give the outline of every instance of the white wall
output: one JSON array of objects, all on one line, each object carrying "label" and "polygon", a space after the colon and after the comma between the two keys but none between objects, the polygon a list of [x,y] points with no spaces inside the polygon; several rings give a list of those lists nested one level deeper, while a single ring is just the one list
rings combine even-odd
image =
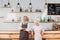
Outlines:
[{"label": "white wall", "polygon": [[46,0],[48,4],[49,3],[60,3],[60,0]]},{"label": "white wall", "polygon": [[[17,4],[18,0],[10,0],[11,6],[11,8],[1,8],[3,5],[4,4],[6,3],[6,5],[8,1],[6,0],[0,0],[0,15],[2,15],[6,17],[4,18],[0,18],[0,30],[18,30],[18,27],[19,23],[4,23],[5,20],[7,15],[9,15],[7,14],[11,12],[11,9],[17,10],[16,6],[16,2]],[[31,0],[32,2],[32,6],[34,11],[36,9],[40,9],[44,12],[42,13],[45,13],[44,10],[47,11],[45,9],[47,8],[44,8],[45,4],[45,2],[49,3],[54,2],[60,2],[60,0],[45,0],[47,1],[43,0]],[[21,6],[24,10],[27,9],[28,9],[29,1],[29,0],[21,0],[20,2]],[[46,25],[46,23],[43,23],[43,27],[43,28],[48,29],[48,28],[51,29],[52,28],[52,24],[48,23],[47,24],[49,25]],[[32,15],[34,17],[32,17],[33,19],[38,16],[34,16],[33,15],[37,15],[35,14]],[[31,19],[31,15],[32,14],[28,14],[28,15]],[[52,18],[55,18],[57,16],[52,16]],[[23,13],[21,16],[24,15]],[[47,14],[46,17],[48,17]],[[45,24],[45,27],[44,25]],[[51,27],[50,28],[50,26],[51,26]]]}]

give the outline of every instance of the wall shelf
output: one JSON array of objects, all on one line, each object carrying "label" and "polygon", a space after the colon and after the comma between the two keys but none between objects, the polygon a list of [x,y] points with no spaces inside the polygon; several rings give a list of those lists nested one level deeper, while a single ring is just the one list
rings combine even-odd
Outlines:
[{"label": "wall shelf", "polygon": [[8,21],[10,22],[6,21],[3,23],[21,23],[19,22],[12,22]]},{"label": "wall shelf", "polygon": [[[22,21],[19,22],[14,21],[16,22],[14,22],[10,21],[6,21],[3,23],[20,23]],[[42,23],[55,23],[53,22],[39,22]],[[29,23],[34,23],[34,21],[30,21]],[[60,23],[60,22],[54,22],[56,23]]]},{"label": "wall shelf", "polygon": [[60,21],[51,21],[47,22],[49,21],[44,22],[42,21],[43,22],[38,21],[41,23],[60,23]]},{"label": "wall shelf", "polygon": [[4,16],[0,16],[0,18],[4,18]]},{"label": "wall shelf", "polygon": [[10,7],[0,7],[3,8],[12,8]]},{"label": "wall shelf", "polygon": [[10,12],[13,13],[43,13],[41,12]]},{"label": "wall shelf", "polygon": [[4,23],[20,23],[22,21],[18,20],[14,21],[14,22],[7,20],[8,21],[4,21]]},{"label": "wall shelf", "polygon": [[[14,21],[16,22],[9,21],[6,21],[3,23],[21,23],[19,22]],[[35,23],[33,22],[28,22],[31,23]]]}]

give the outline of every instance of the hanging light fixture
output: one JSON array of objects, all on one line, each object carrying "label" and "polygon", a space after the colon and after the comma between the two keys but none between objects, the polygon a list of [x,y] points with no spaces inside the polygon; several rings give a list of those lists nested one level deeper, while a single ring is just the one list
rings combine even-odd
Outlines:
[{"label": "hanging light fixture", "polygon": [[9,8],[10,6],[10,1],[8,0],[8,4],[7,4]]},{"label": "hanging light fixture", "polygon": [[20,4],[20,12],[22,12],[22,8]]},{"label": "hanging light fixture", "polygon": [[32,12],[32,5],[31,0],[30,0],[29,7],[29,12]]},{"label": "hanging light fixture", "polygon": [[19,2],[21,1],[18,0],[17,7],[19,12],[22,12],[22,9]]},{"label": "hanging light fixture", "polygon": [[17,7],[21,7],[20,6],[19,0],[18,0]]},{"label": "hanging light fixture", "polygon": [[47,0],[45,0],[45,5],[47,5]]},{"label": "hanging light fixture", "polygon": [[45,6],[43,7],[47,8],[47,0],[45,0]]}]

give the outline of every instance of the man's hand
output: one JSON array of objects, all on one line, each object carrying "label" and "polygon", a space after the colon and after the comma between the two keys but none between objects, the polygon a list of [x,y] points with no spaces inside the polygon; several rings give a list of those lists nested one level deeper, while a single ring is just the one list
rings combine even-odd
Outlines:
[{"label": "man's hand", "polygon": [[22,28],[23,31],[26,31],[26,28]]}]

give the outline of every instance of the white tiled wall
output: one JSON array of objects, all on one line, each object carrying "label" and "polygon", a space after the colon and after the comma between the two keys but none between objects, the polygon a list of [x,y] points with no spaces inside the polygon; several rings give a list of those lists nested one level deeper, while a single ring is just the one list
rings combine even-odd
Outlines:
[{"label": "white tiled wall", "polygon": [[[0,30],[20,30],[18,29],[19,23],[4,23],[5,19],[8,19],[6,17],[8,14],[9,13],[11,13],[11,9],[17,10],[16,5],[18,2],[18,0],[10,0],[11,6],[11,8],[1,8],[3,5],[4,4],[8,2],[8,0],[0,0],[0,15],[6,16],[5,17],[6,18],[0,18]],[[34,19],[35,21],[35,17],[36,18],[40,16],[43,14],[44,15],[43,13],[45,13],[44,10],[46,11],[44,7],[45,6],[45,2],[49,3],[54,2],[60,3],[60,0],[31,0],[32,4],[33,10],[37,9],[41,9],[43,12],[42,11],[41,15],[35,14],[17,14],[17,15],[22,17],[22,15],[26,15],[30,18]],[[24,10],[27,9],[28,9],[29,3],[30,0],[20,0],[20,4],[21,6]],[[45,29],[49,29],[47,28],[51,29],[52,25],[52,23],[46,23],[48,24],[47,26],[45,22],[44,24],[43,22],[43,28]],[[52,18],[55,18],[57,16],[52,16]],[[30,24],[32,28],[32,26],[34,24]],[[37,15],[38,15],[38,16],[37,17]],[[46,16],[47,18],[47,15]],[[44,25],[45,25],[45,26],[44,27]],[[51,27],[50,28],[50,26],[51,26]]]}]

